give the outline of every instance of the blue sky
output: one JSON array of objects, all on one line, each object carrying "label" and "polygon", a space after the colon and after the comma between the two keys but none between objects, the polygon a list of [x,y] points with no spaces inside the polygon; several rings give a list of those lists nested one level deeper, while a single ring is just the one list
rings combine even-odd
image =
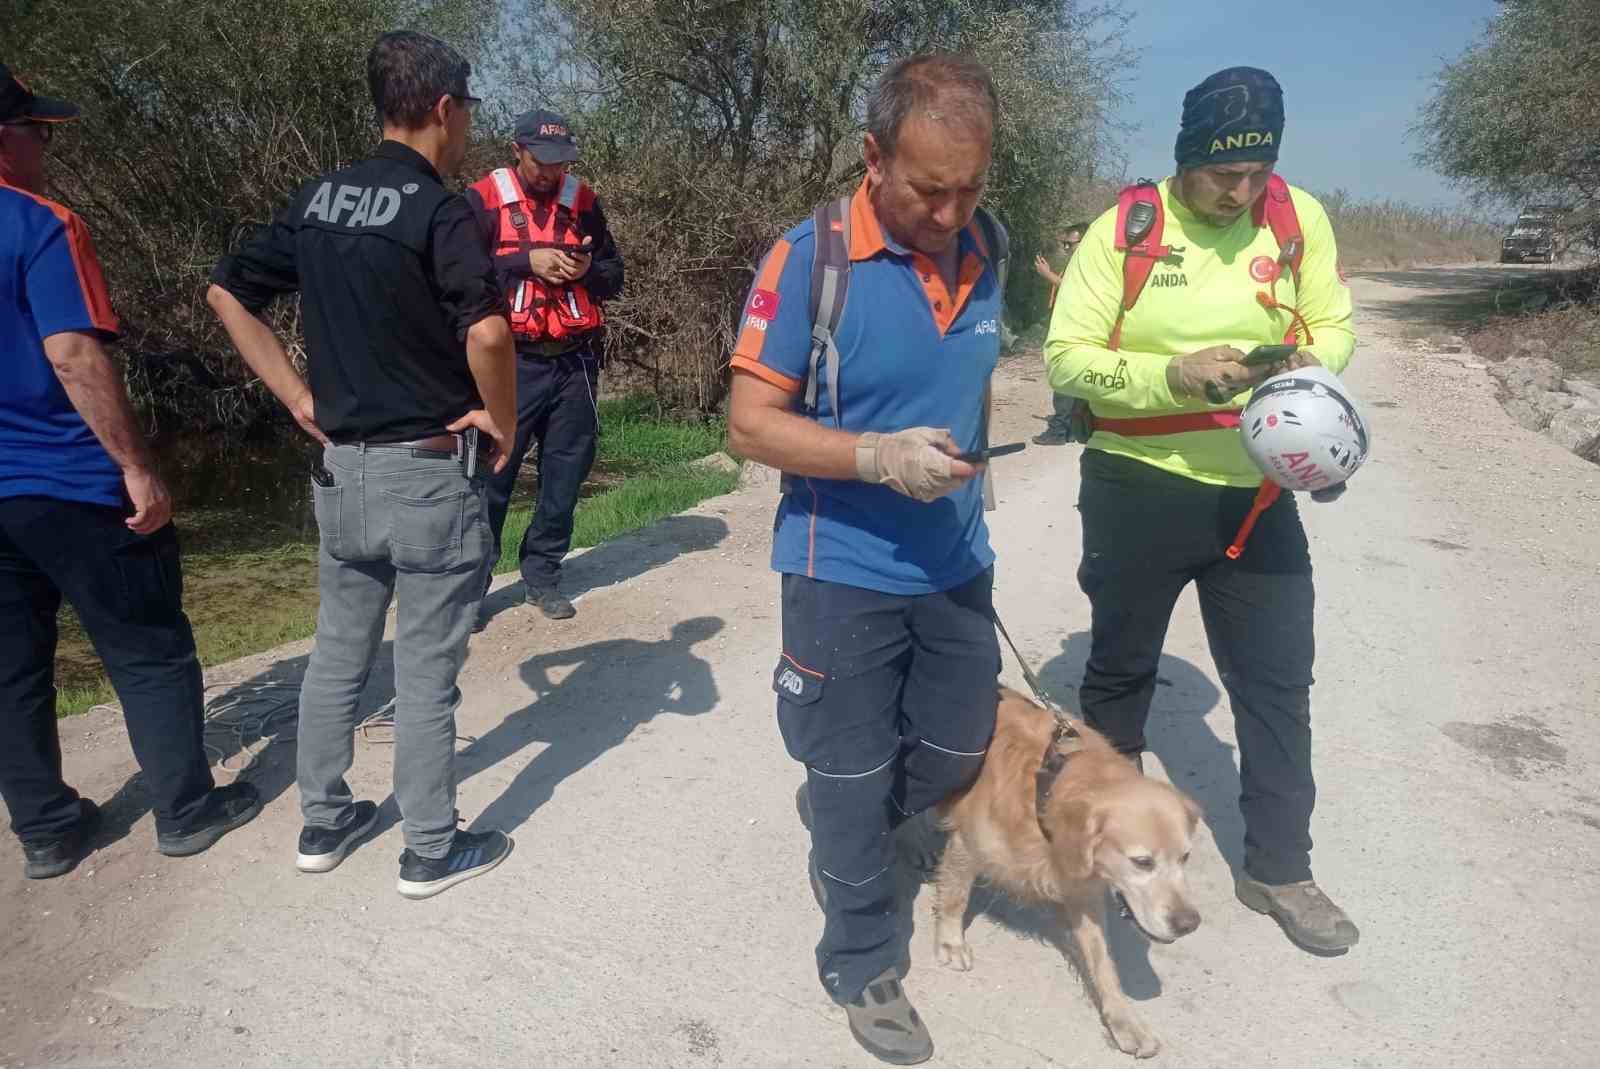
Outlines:
[{"label": "blue sky", "polygon": [[1453,206],[1461,198],[1438,177],[1416,166],[1409,158],[1415,147],[1408,133],[1442,60],[1455,58],[1479,36],[1498,5],[1489,0],[1329,0],[1309,5],[1301,0],[1225,5],[1196,0],[1133,0],[1126,7],[1137,14],[1129,28],[1129,44],[1144,51],[1141,62],[1124,84],[1131,101],[1120,117],[1137,127],[1126,146],[1129,177],[1164,177],[1174,168],[1172,151],[1184,92],[1213,71],[1240,64],[1269,69],[1285,88],[1286,131],[1278,170],[1296,185],[1324,192],[1341,187],[1362,198],[1396,198],[1427,206]]}]

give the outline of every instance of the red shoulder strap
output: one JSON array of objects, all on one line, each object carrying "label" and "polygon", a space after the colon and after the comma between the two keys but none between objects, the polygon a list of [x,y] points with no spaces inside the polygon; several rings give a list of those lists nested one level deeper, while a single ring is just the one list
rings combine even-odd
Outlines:
[{"label": "red shoulder strap", "polygon": [[1281,250],[1280,265],[1286,261],[1292,272],[1298,291],[1300,279],[1300,268],[1304,250],[1304,241],[1298,217],[1288,185],[1280,175],[1274,173],[1269,178],[1266,190],[1253,208],[1254,221],[1257,228],[1269,225]]},{"label": "red shoulder strap", "polygon": [[[1122,324],[1125,313],[1133,308],[1150,276],[1157,261],[1169,254],[1170,249],[1161,244],[1164,227],[1164,210],[1159,188],[1154,183],[1140,182],[1119,191],[1115,247],[1125,253],[1123,298],[1117,319],[1108,342],[1108,348],[1119,349]],[[1153,218],[1147,228],[1134,207],[1143,204],[1153,210]]]}]

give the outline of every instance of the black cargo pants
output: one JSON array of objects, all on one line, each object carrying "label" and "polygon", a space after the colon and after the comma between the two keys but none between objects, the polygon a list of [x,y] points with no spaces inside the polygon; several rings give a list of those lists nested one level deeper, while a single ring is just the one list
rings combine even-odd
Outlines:
[{"label": "black cargo pants", "polygon": [[1084,718],[1125,753],[1142,752],[1160,655],[1174,605],[1185,586],[1195,581],[1211,654],[1234,711],[1239,754],[1246,872],[1263,883],[1282,884],[1311,878],[1309,822],[1314,805],[1309,694],[1312,682],[1314,589],[1307,541],[1292,494],[1284,494],[1261,516],[1238,561],[1224,555],[1256,496],[1253,489],[1209,486],[1138,461],[1089,448],[1081,458],[1080,508],[1083,532],[1083,555],[1078,578],[1093,607],[1091,652],[1080,693]]},{"label": "black cargo pants", "polygon": [[813,852],[826,892],[825,923],[815,955],[822,984],[836,1001],[847,1002],[886,969],[898,964],[891,833],[898,825],[976,778],[993,732],[998,698],[999,649],[992,619],[992,570],[938,594],[899,596],[788,574],[782,579],[783,651],[773,675],[779,725],[788,753],[807,767]]},{"label": "black cargo pants", "polygon": [[503,528],[518,474],[528,452],[537,442],[538,494],[534,515],[519,547],[520,571],[529,590],[545,590],[557,585],[563,560],[571,545],[575,511],[582,485],[590,473],[596,457],[599,430],[596,404],[600,368],[588,341],[576,351],[551,358],[517,353],[517,428],[507,467],[487,479],[487,497],[493,540],[493,562],[499,559]]}]

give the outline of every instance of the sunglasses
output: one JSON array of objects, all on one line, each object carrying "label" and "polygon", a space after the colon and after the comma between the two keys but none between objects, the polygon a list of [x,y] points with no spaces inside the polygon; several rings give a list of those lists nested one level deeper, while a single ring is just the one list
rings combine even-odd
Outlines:
[{"label": "sunglasses", "polygon": [[21,128],[33,128],[37,133],[42,144],[50,144],[53,138],[54,130],[52,124],[31,120],[18,120],[0,123],[5,126]]},{"label": "sunglasses", "polygon": [[482,102],[482,98],[469,95],[464,92],[460,93],[450,93],[446,94],[461,104],[470,112],[474,112]]}]

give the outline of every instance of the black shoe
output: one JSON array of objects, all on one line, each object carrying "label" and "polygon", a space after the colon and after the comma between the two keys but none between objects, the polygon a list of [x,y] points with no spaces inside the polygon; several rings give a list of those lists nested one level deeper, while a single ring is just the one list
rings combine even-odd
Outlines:
[{"label": "black shoe", "polygon": [[494,868],[508,856],[514,845],[513,839],[498,830],[476,833],[457,830],[448,854],[438,859],[422,859],[407,848],[401,856],[397,890],[404,898],[422,899],[434,896],[460,883],[485,873]]},{"label": "black shoe", "polygon": [[555,587],[542,588],[528,587],[526,595],[526,602],[537,607],[547,618],[559,620],[573,618],[576,614],[576,609],[572,602]]},{"label": "black shoe", "polygon": [[491,618],[491,614],[488,610],[486,604],[481,603],[475,612],[475,618],[472,633],[480,633],[485,630]]},{"label": "black shoe", "polygon": [[1031,439],[1035,445],[1054,446],[1067,444],[1072,440],[1066,433],[1052,429],[1048,429]]},{"label": "black shoe", "polygon": [[47,879],[61,876],[71,871],[88,853],[101,823],[101,813],[97,805],[84,797],[80,800],[81,812],[78,822],[62,836],[56,839],[32,843],[24,842],[25,876],[30,879]]},{"label": "black shoe", "polygon": [[258,789],[249,782],[241,781],[214,788],[208,797],[201,814],[184,829],[170,832],[157,832],[157,848],[161,854],[172,857],[192,856],[208,849],[227,833],[248,823],[259,814],[263,804]]},{"label": "black shoe", "polygon": [[299,871],[307,873],[323,873],[331,871],[339,865],[359,841],[369,833],[377,821],[378,806],[372,801],[358,801],[351,806],[352,816],[343,829],[304,828],[299,838],[296,866]]}]

